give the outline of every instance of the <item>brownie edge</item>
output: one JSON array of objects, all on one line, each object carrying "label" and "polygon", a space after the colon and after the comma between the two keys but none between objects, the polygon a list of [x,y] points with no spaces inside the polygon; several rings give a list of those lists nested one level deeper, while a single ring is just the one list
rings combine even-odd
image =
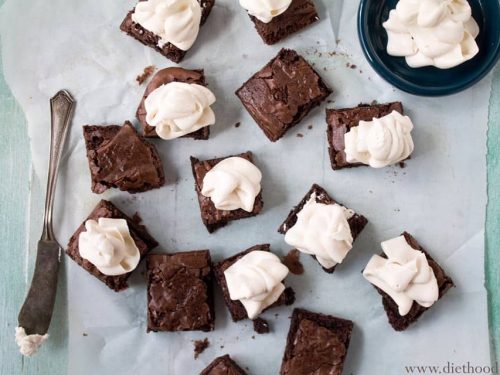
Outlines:
[{"label": "brownie edge", "polygon": [[248,375],[228,354],[218,357],[207,366],[199,375]]}]

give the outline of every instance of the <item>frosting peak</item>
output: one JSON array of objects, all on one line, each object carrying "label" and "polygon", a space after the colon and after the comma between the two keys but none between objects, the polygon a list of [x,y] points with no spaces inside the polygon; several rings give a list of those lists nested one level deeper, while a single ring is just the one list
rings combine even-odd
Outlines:
[{"label": "frosting peak", "polygon": [[239,300],[245,308],[250,319],[254,319],[266,308],[275,302],[284,291],[285,287],[282,281],[287,275],[289,271],[287,267],[281,263],[280,259],[275,255],[267,251],[254,250],[245,255],[224,271],[230,297],[233,300]]},{"label": "frosting peak", "polygon": [[102,273],[109,276],[121,275],[133,271],[137,266],[140,260],[140,252],[130,234],[127,221],[122,219],[99,218],[99,221],[91,220],[87,220],[85,224],[86,231],[80,233],[79,240],[79,250],[81,257],[89,261]]},{"label": "frosting peak", "polygon": [[275,17],[285,12],[289,7],[293,0],[240,0],[240,5],[247,10],[249,14],[255,17],[261,21],[261,22],[268,23]]},{"label": "frosting peak", "polygon": [[349,224],[347,220],[353,216],[353,212],[337,204],[325,204],[316,202],[316,195],[313,193],[308,201],[297,215],[297,222],[285,233],[285,242],[304,253],[314,255],[318,261],[323,267],[328,268],[334,267],[336,264],[341,263],[352,247],[353,239]]},{"label": "frosting peak", "polygon": [[211,199],[217,209],[222,210],[231,210],[242,209],[248,212],[252,211],[254,207],[255,199],[261,190],[261,183],[262,175],[259,169],[251,162],[241,157],[230,157],[224,159],[214,166],[211,170],[207,172],[203,180],[202,195]]},{"label": "frosting peak", "polygon": [[390,296],[398,306],[400,316],[405,316],[410,311],[414,301],[424,307],[429,307],[439,298],[439,288],[433,270],[430,266],[424,253],[414,249],[408,244],[404,236],[401,236],[390,240],[382,242],[382,248],[387,258],[376,255],[372,257],[363,272],[363,276],[370,282],[382,290]]},{"label": "frosting peak", "polygon": [[475,56],[479,50],[475,40],[479,32],[479,27],[471,15],[471,9],[467,0],[400,0],[395,9],[390,12],[388,20],[382,24],[387,31],[388,37],[387,53],[394,56],[403,56],[410,67],[421,67],[431,65],[443,69],[451,68],[461,64]]},{"label": "frosting peak", "polygon": [[174,139],[198,130],[201,128],[215,123],[215,115],[210,106],[214,103],[216,99],[213,93],[207,88],[198,84],[191,84],[179,82],[171,82],[155,89],[149,94],[144,103],[146,111],[146,122],[151,126],[155,127],[156,132],[161,139]]},{"label": "frosting peak", "polygon": [[148,30],[152,32],[160,38],[158,44],[161,49],[165,44],[170,43],[182,50],[186,51],[193,45],[199,32],[201,17],[201,6],[197,0],[147,0],[145,1],[140,1],[136,6],[132,15],[132,20]]},{"label": "frosting peak", "polygon": [[398,112],[393,110],[391,113],[380,118],[375,118],[371,121],[360,121],[358,126],[352,128],[345,135],[345,146],[346,160],[350,163],[362,163],[370,166],[374,168],[378,168],[397,163],[406,159],[414,151],[414,144],[411,135],[413,128],[413,124],[410,118],[402,115]]}]

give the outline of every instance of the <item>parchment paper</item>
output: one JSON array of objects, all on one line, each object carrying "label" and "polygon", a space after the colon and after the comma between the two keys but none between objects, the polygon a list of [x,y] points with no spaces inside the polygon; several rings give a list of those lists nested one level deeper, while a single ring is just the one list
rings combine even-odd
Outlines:
[{"label": "parchment paper", "polygon": [[[131,215],[138,210],[148,228],[161,244],[157,251],[178,251],[209,248],[216,261],[258,243],[271,243],[275,252],[283,256],[289,249],[276,230],[292,206],[297,203],[314,182],[321,184],[337,199],[368,218],[370,222],[343,263],[332,276],[323,272],[311,257],[301,256],[307,272],[301,276],[289,276],[287,283],[297,290],[297,306],[354,320],[355,327],[344,374],[405,374],[404,366],[461,363],[490,364],[483,262],[483,225],[485,213],[485,140],[490,83],[489,78],[463,93],[445,98],[429,99],[410,96],[388,86],[368,67],[358,46],[355,23],[358,1],[316,1],[322,21],[274,47],[265,46],[236,0],[218,0],[193,49],[181,65],[187,68],[204,68],[210,88],[216,93],[216,122],[209,141],[180,140],[155,142],[164,162],[168,185],[159,190],[136,195],[111,191],[101,196],[92,194],[81,128],[83,124],[119,124],[133,117],[144,87],[139,87],[134,78],[150,63],[162,68],[173,64],[119,31],[119,24],[135,1],[97,0],[7,0],[0,12],[0,27],[5,77],[27,117],[35,173],[45,179],[49,137],[48,99],[60,88],[70,89],[78,104],[62,167],[55,217],[58,238],[64,244],[100,198],[110,199]],[[271,321],[272,334],[254,335],[250,322],[233,323],[217,292],[216,331],[209,333],[146,333],[146,285],[143,264],[131,279],[131,288],[117,295],[66,258],[68,276],[69,336],[69,374],[196,374],[218,355],[229,353],[252,374],[278,374],[292,308],[273,309],[263,315]],[[388,324],[378,293],[359,273],[372,254],[380,251],[379,241],[398,236],[404,229],[414,234],[453,278],[457,286],[406,332],[396,334]],[[394,167],[379,170],[363,168],[333,172],[329,166],[324,108],[350,106],[373,101],[401,100],[415,124],[414,136],[416,149],[405,169]],[[329,103],[314,111],[279,142],[271,144],[243,108],[233,93],[241,84],[275,55],[281,47],[295,48],[311,62],[334,90]],[[237,222],[209,236],[201,222],[189,164],[189,155],[208,158],[236,153],[251,149],[264,175],[263,186],[265,209],[258,217]],[[192,340],[208,337],[212,345],[194,362]]]}]

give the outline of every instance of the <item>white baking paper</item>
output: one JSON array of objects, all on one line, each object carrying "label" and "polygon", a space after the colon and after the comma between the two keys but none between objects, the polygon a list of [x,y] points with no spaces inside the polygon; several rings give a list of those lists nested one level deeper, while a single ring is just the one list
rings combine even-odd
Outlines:
[{"label": "white baking paper", "polygon": [[[297,306],[354,320],[355,326],[344,373],[368,375],[404,374],[410,365],[490,364],[483,262],[483,227],[486,199],[485,147],[490,78],[463,93],[445,98],[420,98],[402,93],[382,81],[365,62],[357,41],[356,16],[358,1],[317,0],[321,21],[273,47],[264,45],[237,0],[218,0],[197,41],[181,65],[187,68],[205,68],[208,83],[218,99],[214,107],[217,119],[209,141],[180,140],[154,141],[163,159],[168,185],[159,190],[133,195],[112,190],[100,196],[92,194],[81,126],[85,124],[118,124],[133,118],[143,90],[134,79],[150,63],[161,69],[173,63],[119,31],[119,24],[135,1],[97,0],[7,0],[0,12],[0,28],[5,77],[28,120],[34,170],[41,180],[45,180],[49,138],[49,98],[62,88],[70,90],[78,103],[62,167],[55,214],[57,236],[63,244],[101,198],[111,199],[128,214],[138,211],[152,234],[160,241],[159,252],[209,248],[216,261],[258,243],[271,243],[275,252],[283,256],[289,249],[276,230],[292,206],[297,203],[313,183],[321,184],[339,201],[367,217],[370,222],[343,263],[333,275],[324,273],[311,257],[301,256],[307,272],[301,276],[290,276],[286,282],[297,291]],[[292,307],[276,308],[264,314],[273,328],[269,335],[255,335],[250,322],[233,323],[217,292],[216,329],[210,333],[146,333],[146,285],[143,264],[131,279],[131,289],[116,294],[66,258],[68,278],[69,340],[69,375],[108,374],[196,374],[218,355],[228,353],[253,375],[278,374]],[[380,251],[379,242],[399,235],[404,229],[414,234],[453,278],[457,286],[406,332],[396,333],[388,324],[378,293],[360,274],[371,255]],[[324,108],[350,106],[373,101],[401,100],[415,124],[415,152],[405,168],[393,167],[377,170],[364,167],[333,172],[328,161]],[[281,47],[294,48],[313,64],[334,91],[330,100],[312,113],[277,143],[270,143],[243,108],[233,92],[276,54]],[[189,155],[207,158],[237,153],[251,149],[263,174],[264,212],[257,217],[240,221],[209,235],[201,222],[189,164]],[[208,337],[211,345],[195,362],[192,340]]]}]

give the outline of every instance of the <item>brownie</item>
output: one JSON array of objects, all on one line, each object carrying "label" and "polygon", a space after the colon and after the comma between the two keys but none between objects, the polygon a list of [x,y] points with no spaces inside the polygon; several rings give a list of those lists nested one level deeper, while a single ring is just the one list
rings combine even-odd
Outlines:
[{"label": "brownie", "polygon": [[388,115],[395,110],[403,115],[403,107],[401,102],[390,102],[392,103],[370,105],[366,104],[361,104],[354,108],[334,109],[326,109],[327,133],[327,137],[329,145],[329,152],[332,168],[336,170],[349,167],[366,166],[365,164],[359,163],[350,163],[346,161],[345,146],[344,136],[353,127],[358,126],[360,121],[371,121],[375,118],[379,118]]},{"label": "brownie", "polygon": [[148,298],[148,331],[213,331],[215,319],[213,301],[212,266],[209,250],[201,250],[169,254],[152,254],[147,256]]},{"label": "brownie", "polygon": [[85,125],[83,129],[92,182],[91,188],[94,193],[100,194],[110,188],[115,188],[132,193],[142,192],[164,186],[165,180],[162,162],[154,146],[143,139],[128,120],[123,126],[114,125],[106,126]]},{"label": "brownie", "polygon": [[[152,48],[172,61],[178,63],[183,59],[187,51],[178,48],[170,43],[166,43],[161,49],[158,45],[160,37],[150,31],[143,28],[140,24],[136,23],[132,20],[132,15],[135,10],[130,10],[120,26],[120,30],[126,33],[143,44]],[[204,24],[208,17],[215,2],[215,0],[197,0],[200,4],[202,11],[200,26]],[[142,2],[147,0],[138,0]]]},{"label": "brownie", "polygon": [[[230,210],[220,210],[215,207],[210,197],[206,197],[201,193],[203,185],[203,180],[207,172],[211,170],[216,164],[223,160],[232,156],[202,161],[194,157],[191,157],[192,170],[195,182],[195,189],[198,196],[202,220],[209,233],[212,233],[216,230],[227,225],[228,222],[258,215],[261,211],[263,207],[262,191],[257,195],[252,212],[248,212],[242,209]],[[243,158],[253,163],[252,152],[246,152],[235,156]]]},{"label": "brownie", "polygon": [[[224,272],[224,271],[241,258],[250,252],[258,250],[261,251],[270,251],[270,244],[260,244],[252,247],[220,262],[214,265],[214,272],[215,278],[222,291],[225,303],[234,322],[249,318],[248,317],[247,312],[242,303],[238,300],[231,300]],[[295,293],[292,288],[287,287],[275,303],[266,308],[264,311],[277,306],[286,305],[292,305],[295,301]]]},{"label": "brownie", "polygon": [[[145,107],[145,101],[151,92],[163,85],[173,82],[178,82],[192,84],[198,84],[203,86],[207,86],[203,70],[189,70],[178,67],[170,67],[158,71],[153,77],[147,86],[136,113],[137,118],[142,128],[143,133],[143,137],[158,138],[155,127],[148,125],[146,118],[147,113]],[[210,131],[209,126],[206,126],[194,132],[184,135],[183,137],[193,138],[197,140],[208,140]]]},{"label": "brownie", "polygon": [[[424,307],[415,302],[413,304],[409,312],[404,316],[400,316],[398,306],[390,296],[378,287],[374,286],[382,297],[382,302],[390,324],[397,331],[402,331],[408,328],[412,323],[416,322],[425,311],[432,307]],[[424,250],[413,236],[406,232],[402,233],[402,234],[409,245],[414,249],[423,252],[426,257],[430,267],[432,268],[438,284],[439,294],[439,299],[441,299],[444,295],[454,284],[452,280],[435,260]],[[380,256],[387,258],[387,257],[383,252]]]},{"label": "brownie", "polygon": [[296,51],[288,49],[282,49],[267,65],[254,75],[237,90],[236,94],[255,121],[269,139],[274,142],[281,138],[287,130],[300,122],[312,109],[320,104],[332,91],[324,82],[318,74],[302,56],[298,55]]},{"label": "brownie", "polygon": [[137,215],[134,215],[135,220],[125,214],[112,203],[109,201],[101,200],[83,223],[79,227],[70,239],[65,253],[84,269],[107,285],[107,286],[115,291],[120,291],[128,288],[127,281],[133,271],[122,275],[113,276],[109,276],[102,273],[90,262],[80,256],[79,247],[79,237],[81,233],[86,231],[84,223],[88,220],[93,220],[98,221],[99,218],[123,219],[127,221],[130,234],[140,252],[141,261],[148,252],[158,246],[157,242],[147,231],[145,227],[141,225]]},{"label": "brownie", "polygon": [[230,356],[226,354],[226,355],[217,358],[206,367],[199,375],[245,375],[247,374],[236,362],[232,360]]},{"label": "brownie", "polygon": [[[298,213],[302,210],[304,206],[309,200],[312,194],[316,193],[316,202],[326,204],[336,204],[343,205],[332,198],[329,195],[322,187],[316,184],[314,184],[297,206],[292,209],[286,219],[281,225],[278,230],[279,233],[284,234],[292,227],[296,224]],[[355,213],[348,221],[353,239],[354,242],[368,222],[368,220],[363,216]],[[333,273],[337,265],[330,268],[323,268],[326,273]]]},{"label": "brownie", "polygon": [[315,313],[301,309],[294,309],[292,317],[280,373],[280,375],[301,375],[318,374],[341,375],[348,349],[353,328],[353,322],[351,321],[327,315]]},{"label": "brownie", "polygon": [[255,17],[250,15],[250,17],[253,22],[258,33],[266,44],[271,45],[276,43],[294,33],[306,27],[319,20],[319,18],[314,4],[312,0],[292,0],[292,1],[288,9],[283,13],[275,17],[268,23],[264,23]]}]

